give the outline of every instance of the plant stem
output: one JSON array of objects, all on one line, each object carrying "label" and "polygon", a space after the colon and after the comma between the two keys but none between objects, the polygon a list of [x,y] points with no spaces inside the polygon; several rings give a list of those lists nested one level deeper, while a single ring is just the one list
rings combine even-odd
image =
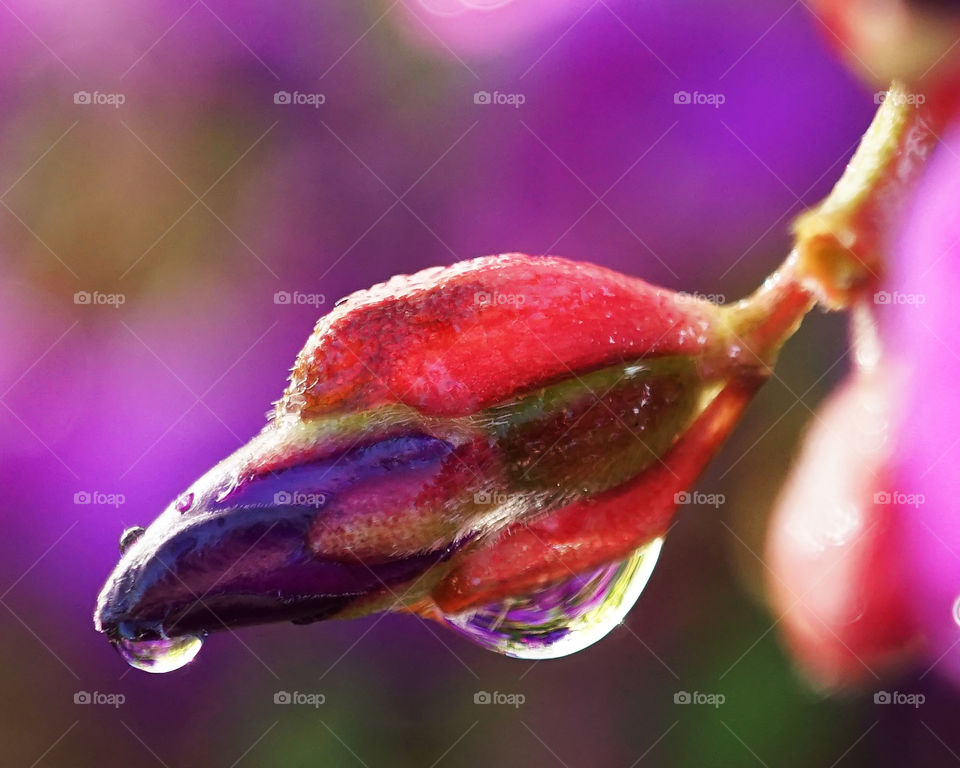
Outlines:
[{"label": "plant stem", "polygon": [[728,330],[731,334],[730,347],[738,357],[738,362],[753,367],[772,368],[780,348],[796,331],[805,315],[816,303],[816,296],[803,283],[798,272],[800,258],[795,248],[775,272],[768,276],[761,286],[751,295],[725,309]]}]

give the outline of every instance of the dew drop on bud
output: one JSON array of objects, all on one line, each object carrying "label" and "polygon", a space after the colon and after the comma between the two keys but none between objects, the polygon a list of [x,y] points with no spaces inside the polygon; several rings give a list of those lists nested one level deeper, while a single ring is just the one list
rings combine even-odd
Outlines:
[{"label": "dew drop on bud", "polygon": [[119,542],[119,549],[122,555],[141,537],[145,530],[143,527],[138,526],[134,526],[124,530],[121,535]]},{"label": "dew drop on bud", "polygon": [[240,482],[239,478],[234,477],[221,488],[215,497],[217,502],[224,502],[238,489]]},{"label": "dew drop on bud", "polygon": [[173,638],[163,638],[148,640],[134,640],[122,638],[115,641],[116,649],[130,666],[151,673],[167,673],[183,667],[195,658],[202,645],[202,637],[195,635],[185,635]]},{"label": "dew drop on bud", "polygon": [[181,513],[186,513],[192,506],[194,499],[194,495],[192,492],[188,492],[179,497],[176,502],[175,505],[176,510]]},{"label": "dew drop on bud", "polygon": [[484,647],[510,657],[529,659],[557,658],[575,653],[597,642],[619,625],[640,596],[656,564],[663,541],[661,537],[649,543],[624,560],[557,583],[532,594],[508,598],[483,607],[445,616],[447,623],[455,630]]}]

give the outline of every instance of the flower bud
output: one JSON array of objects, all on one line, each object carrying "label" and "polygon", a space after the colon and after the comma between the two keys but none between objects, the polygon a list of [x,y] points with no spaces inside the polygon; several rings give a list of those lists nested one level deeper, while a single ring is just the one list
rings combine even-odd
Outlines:
[{"label": "flower bud", "polygon": [[[912,100],[928,105],[945,116],[960,105],[957,96],[960,83],[960,52],[956,48],[956,41],[960,33],[960,15],[954,3],[928,2],[921,0],[814,0],[812,8],[825,32],[825,39],[857,74],[877,88],[884,88],[892,79],[907,82]],[[886,91],[877,91],[877,99],[881,99]]]},{"label": "flower bud", "polygon": [[[538,589],[569,576],[609,567],[663,536],[678,493],[690,486],[767,373],[776,350],[809,306],[811,297],[786,277],[773,280],[750,301],[725,309],[700,299],[666,291],[600,267],[557,259],[510,255],[485,258],[395,279],[347,298],[319,323],[293,368],[289,385],[264,431],[198,481],[130,545],[100,596],[96,626],[133,654],[179,636],[275,620],[307,621],[404,607],[428,614]],[[593,587],[562,592],[586,603]],[[550,552],[528,551],[530,536],[539,537]],[[559,571],[555,554],[567,561]]]},{"label": "flower bud", "polygon": [[893,448],[890,371],[880,374],[862,371],[835,393],[816,417],[770,522],[765,560],[768,566],[768,589],[773,610],[797,665],[813,681],[826,689],[876,681],[882,673],[903,662],[918,646],[919,632],[908,608],[906,561],[899,550],[901,511],[897,502],[903,494],[890,486],[890,473],[885,469]]}]

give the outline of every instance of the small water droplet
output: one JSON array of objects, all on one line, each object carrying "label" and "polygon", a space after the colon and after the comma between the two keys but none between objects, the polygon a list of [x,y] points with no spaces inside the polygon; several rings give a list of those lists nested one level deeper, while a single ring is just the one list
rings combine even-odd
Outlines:
[{"label": "small water droplet", "polygon": [[186,513],[192,506],[194,499],[194,495],[191,491],[184,494],[176,501],[175,506],[176,510],[181,513]]},{"label": "small water droplet", "polygon": [[196,635],[186,635],[173,638],[162,638],[150,640],[134,640],[123,638],[118,639],[115,644],[120,655],[133,667],[151,673],[166,673],[183,667],[195,658],[202,645],[203,639]]},{"label": "small water droplet", "polygon": [[137,526],[127,528],[123,531],[119,540],[119,547],[121,554],[124,554],[143,534],[145,530],[143,527]]},{"label": "small water droplet", "polygon": [[623,561],[569,579],[530,595],[512,597],[484,607],[444,617],[450,626],[479,645],[507,656],[529,659],[541,659],[562,657],[586,648],[601,639],[620,624],[641,594],[656,564],[663,540],[656,539]]},{"label": "small water droplet", "polygon": [[237,489],[237,483],[232,482],[220,490],[215,497],[217,502],[222,502],[229,498],[233,492]]}]

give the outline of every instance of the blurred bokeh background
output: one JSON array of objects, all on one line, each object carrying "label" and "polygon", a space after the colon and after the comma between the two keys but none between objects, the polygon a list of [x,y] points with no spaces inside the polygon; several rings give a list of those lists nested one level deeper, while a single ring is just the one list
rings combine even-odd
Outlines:
[{"label": "blurred bokeh background", "polygon": [[[960,742],[947,743],[960,699],[929,669],[846,697],[825,699],[794,674],[762,598],[764,521],[810,411],[846,369],[843,319],[815,314],[790,344],[776,374],[699,486],[726,499],[720,507],[684,507],[647,589],[623,628],[574,658],[535,663],[500,658],[415,619],[392,616],[303,627],[271,626],[210,638],[194,665],[162,677],[130,670],[91,626],[94,598],[116,558],[123,527],[148,522],[187,484],[258,431],[315,319],[343,295],[400,273],[489,253],[520,251],[594,261],[678,290],[736,298],[751,290],[786,255],[790,217],[828,191],[873,113],[873,96],[832,58],[818,20],[803,3],[784,0],[344,0],[299,2],[6,0],[0,3],[0,622],[0,736],[3,766],[376,766],[511,765],[560,766],[847,765],[953,764]],[[874,704],[875,691],[897,689],[926,695],[922,709]],[[320,707],[274,704],[278,690],[325,694]],[[474,704],[477,691],[523,694],[521,708]],[[674,704],[681,691],[724,695],[722,707]],[[74,703],[81,691],[124,695],[121,706]],[[275,303],[280,291],[311,297],[302,303]]]}]

